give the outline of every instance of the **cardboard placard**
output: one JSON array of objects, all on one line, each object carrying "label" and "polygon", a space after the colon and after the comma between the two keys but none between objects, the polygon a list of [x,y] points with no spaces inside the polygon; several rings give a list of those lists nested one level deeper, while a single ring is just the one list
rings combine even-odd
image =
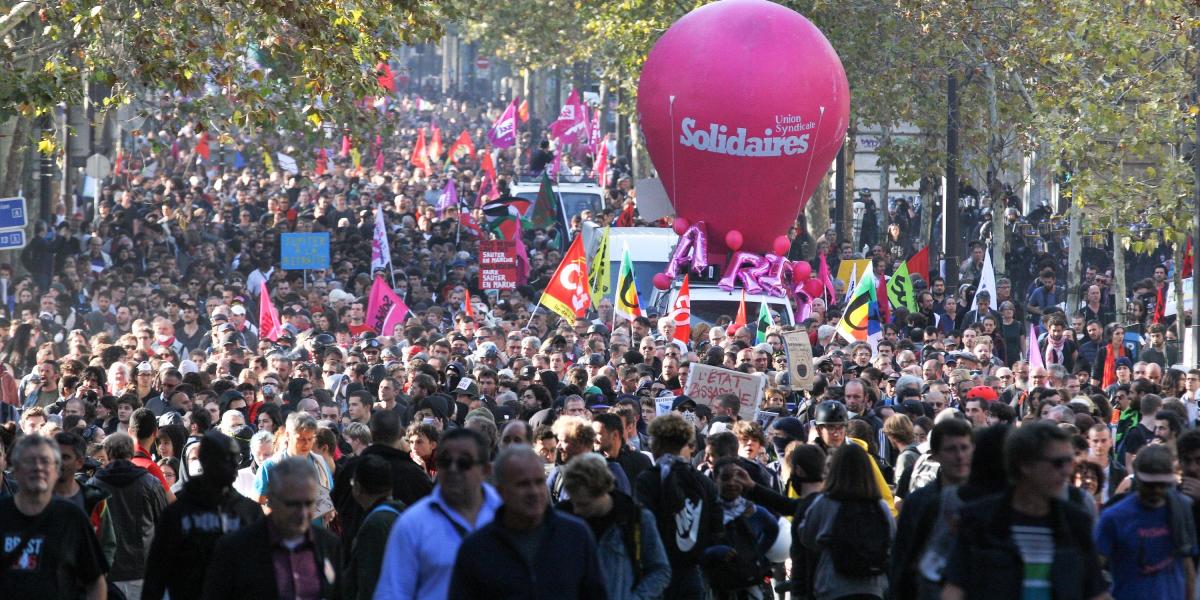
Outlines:
[{"label": "cardboard placard", "polygon": [[481,290],[515,289],[517,285],[516,258],[516,246],[514,241],[500,240],[480,241],[480,256],[479,285]]},{"label": "cardboard placard", "polygon": [[692,398],[696,403],[712,406],[718,396],[729,393],[738,397],[740,405],[739,413],[740,419],[753,420],[762,400],[767,380],[766,376],[761,373],[750,374],[714,366],[694,363],[690,368],[687,382],[684,389],[684,394]]},{"label": "cardboard placard", "polygon": [[814,374],[812,349],[807,331],[801,330],[786,332],[782,334],[788,358],[789,378],[790,387],[794,390],[811,391],[814,379]]}]

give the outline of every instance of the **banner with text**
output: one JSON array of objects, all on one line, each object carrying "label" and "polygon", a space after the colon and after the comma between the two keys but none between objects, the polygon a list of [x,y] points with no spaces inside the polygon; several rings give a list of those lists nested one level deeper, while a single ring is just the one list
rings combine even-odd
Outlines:
[{"label": "banner with text", "polygon": [[517,285],[516,258],[516,245],[515,241],[504,240],[480,241],[480,255],[479,288],[485,290],[515,289]]},{"label": "banner with text", "polygon": [[760,373],[750,374],[714,366],[693,363],[690,368],[687,381],[683,392],[697,403],[712,406],[718,396],[729,393],[736,396],[740,402],[739,416],[745,420],[754,420],[756,412],[761,403],[767,380],[766,376]]}]

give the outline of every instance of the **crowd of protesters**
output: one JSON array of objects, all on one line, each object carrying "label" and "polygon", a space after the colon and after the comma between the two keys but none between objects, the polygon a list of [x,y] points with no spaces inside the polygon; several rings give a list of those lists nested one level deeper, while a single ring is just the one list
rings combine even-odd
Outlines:
[{"label": "crowd of protesters", "polygon": [[[1199,370],[1182,366],[1175,330],[1161,308],[1171,264],[1156,265],[1116,310],[1111,271],[1099,265],[1068,284],[1052,246],[1016,262],[1029,273],[998,276],[993,297],[976,294],[986,247],[973,243],[952,290],[942,277],[917,277],[917,312],[891,306],[881,341],[847,343],[835,332],[842,302],[817,299],[807,323],[817,374],[810,390],[790,385],[782,335],[791,325],[729,327],[731,318],[692,326],[690,339],[677,339],[671,317],[653,314],[613,324],[610,302],[590,318],[567,324],[536,304],[566,245],[554,233],[526,231],[529,278],[516,289],[487,294],[477,286],[479,230],[480,159],[485,149],[419,168],[411,159],[419,128],[468,133],[480,146],[499,106],[462,99],[435,101],[406,96],[385,110],[391,134],[381,138],[382,172],[329,151],[316,173],[315,149],[285,149],[302,160],[296,175],[258,159],[273,140],[237,139],[226,152],[245,163],[234,169],[199,160],[196,128],[165,107],[148,132],[129,139],[122,172],[99,184],[98,198],[60,205],[52,222],[39,223],[18,270],[0,264],[0,348],[0,595],[16,598],[681,598],[756,599],[788,594],[793,598],[1194,598],[1200,470]],[[885,277],[920,246],[915,206],[899,202],[882,241],[868,225],[853,240],[793,227],[793,258],[826,257],[834,272],[864,244],[877,274]],[[769,383],[752,419],[736,395],[701,404],[683,393],[690,368],[699,363],[766,375]],[[640,224],[624,160],[612,159],[602,209],[575,216],[566,231],[577,236],[582,222]],[[331,232],[330,269],[282,271],[280,232]],[[383,275],[412,312],[394,331],[374,332],[364,319],[374,276]],[[495,153],[502,199],[516,170],[548,164],[535,122],[520,149]],[[392,269],[370,272],[375,207],[386,213]],[[284,323],[283,335],[267,340],[255,326],[264,282]],[[462,207],[435,206],[448,178],[462,191]],[[1080,286],[1080,306],[1066,306],[1066,286]],[[1030,218],[1013,211],[1014,234]]]}]

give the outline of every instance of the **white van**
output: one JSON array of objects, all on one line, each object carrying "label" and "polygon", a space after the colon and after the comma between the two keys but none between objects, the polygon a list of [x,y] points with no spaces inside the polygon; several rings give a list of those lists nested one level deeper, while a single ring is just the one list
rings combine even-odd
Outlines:
[{"label": "white van", "polygon": [[[587,210],[597,213],[604,209],[604,189],[594,181],[581,178],[574,178],[564,174],[552,187],[559,201],[562,214],[566,220],[562,225],[565,230],[569,229],[569,224],[574,217]],[[535,203],[542,183],[540,179],[520,179],[509,186],[511,195]]]},{"label": "white van", "polygon": [[[609,263],[610,289],[615,289],[624,247],[628,246],[635,276],[635,282],[641,306],[648,307],[656,290],[653,286],[654,275],[665,270],[671,252],[678,240],[678,236],[671,228],[643,227],[611,227],[609,237]],[[588,221],[583,228],[584,246],[590,262],[598,249],[603,229]]]},{"label": "white van", "polygon": [[[732,319],[736,317],[742,294],[741,289],[726,291],[718,287],[715,281],[698,281],[693,277],[689,282],[691,318],[693,324],[699,323],[714,324],[722,315]],[[782,325],[794,325],[794,316],[791,299],[787,297],[778,297],[761,294],[746,294],[746,322],[755,322],[759,313],[760,304],[766,303],[775,323]],[[682,278],[678,278],[668,291],[656,291],[652,300],[655,313],[662,315],[669,314],[682,282]]]}]

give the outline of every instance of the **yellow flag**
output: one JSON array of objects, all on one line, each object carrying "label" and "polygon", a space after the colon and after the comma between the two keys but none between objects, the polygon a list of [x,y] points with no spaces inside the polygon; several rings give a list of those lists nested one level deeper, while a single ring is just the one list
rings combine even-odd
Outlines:
[{"label": "yellow flag", "polygon": [[275,168],[273,160],[269,152],[264,149],[263,156],[264,164],[266,168],[268,173],[273,172]]},{"label": "yellow flag", "polygon": [[356,169],[361,168],[361,154],[357,148],[352,148],[349,152],[353,162],[353,164]]},{"label": "yellow flag", "polygon": [[597,249],[593,257],[589,271],[591,295],[593,306],[598,309],[600,300],[608,295],[611,289],[609,261],[609,239],[610,227],[605,227]]}]

